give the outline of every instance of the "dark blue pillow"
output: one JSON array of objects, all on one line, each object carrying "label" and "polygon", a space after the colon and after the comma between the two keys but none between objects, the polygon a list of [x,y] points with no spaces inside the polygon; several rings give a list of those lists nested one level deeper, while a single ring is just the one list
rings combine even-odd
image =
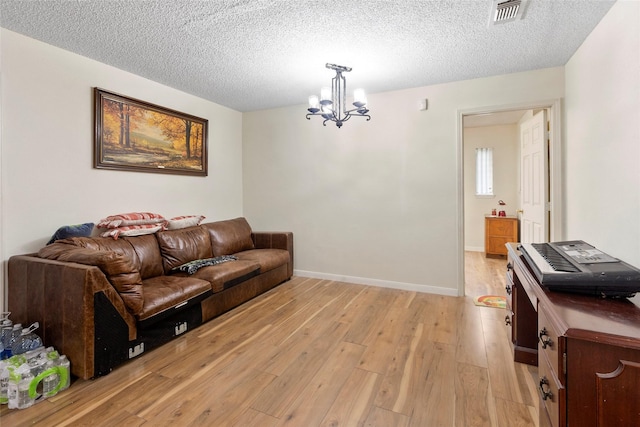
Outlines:
[{"label": "dark blue pillow", "polygon": [[176,272],[180,271],[188,273],[190,275],[195,273],[199,269],[207,266],[216,265],[225,262],[239,259],[235,256],[231,255],[222,255],[224,256],[213,257],[215,258],[200,259],[188,262],[172,269],[172,271]]},{"label": "dark blue pillow", "polygon": [[56,231],[47,244],[51,244],[57,240],[73,237],[89,237],[92,233],[94,227],[94,223],[89,222],[84,224],[70,225],[61,227]]}]

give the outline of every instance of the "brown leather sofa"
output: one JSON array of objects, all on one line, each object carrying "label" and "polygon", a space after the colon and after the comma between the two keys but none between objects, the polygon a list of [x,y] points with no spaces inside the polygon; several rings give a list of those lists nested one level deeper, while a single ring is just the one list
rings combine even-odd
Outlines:
[{"label": "brown leather sofa", "polygon": [[[107,237],[76,237],[58,241],[41,249],[38,254],[12,256],[8,264],[8,308],[15,323],[29,324],[35,321],[41,322],[40,333],[46,345],[50,345],[69,357],[73,374],[84,379],[105,375],[121,363],[159,346],[291,278],[293,271],[293,234],[289,232],[253,232],[244,217],[176,230],[162,231],[154,234],[114,239]],[[195,273],[182,271],[177,268],[195,260],[204,260],[210,263],[223,262],[199,268]],[[237,259],[226,261],[231,256]]]}]

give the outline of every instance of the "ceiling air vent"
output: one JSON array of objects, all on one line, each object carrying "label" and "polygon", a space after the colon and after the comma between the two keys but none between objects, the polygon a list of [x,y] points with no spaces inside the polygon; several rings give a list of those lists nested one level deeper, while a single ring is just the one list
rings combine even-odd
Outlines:
[{"label": "ceiling air vent", "polygon": [[489,24],[494,25],[514,21],[521,18],[525,4],[525,0],[493,0],[492,3],[490,13],[490,19]]}]

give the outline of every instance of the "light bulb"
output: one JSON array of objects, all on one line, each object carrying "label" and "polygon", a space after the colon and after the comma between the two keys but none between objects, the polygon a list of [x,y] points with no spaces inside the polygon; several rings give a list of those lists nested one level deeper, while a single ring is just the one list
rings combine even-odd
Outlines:
[{"label": "light bulb", "polygon": [[321,90],[320,103],[324,105],[333,103],[332,102],[332,95],[331,88],[329,87],[323,87]]},{"label": "light bulb", "polygon": [[317,95],[312,95],[310,96],[309,97],[309,104],[308,111],[312,113],[315,113],[319,111],[320,107],[319,103],[319,99]]},{"label": "light bulb", "polygon": [[366,95],[364,91],[365,90],[360,88],[354,90],[354,100],[353,104],[357,107],[359,108],[363,106],[367,103]]}]

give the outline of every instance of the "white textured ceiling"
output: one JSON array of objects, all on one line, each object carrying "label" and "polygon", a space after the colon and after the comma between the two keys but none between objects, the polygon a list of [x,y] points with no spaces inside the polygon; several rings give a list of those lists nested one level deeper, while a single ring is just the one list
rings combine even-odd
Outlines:
[{"label": "white textured ceiling", "polygon": [[207,1],[185,0],[150,1],[146,0],[0,0],[0,26],[198,96],[239,111],[249,111],[306,103],[307,97],[328,84],[334,73],[324,67],[327,62],[350,66],[354,71],[346,73],[348,93],[358,86],[372,93],[564,65],[613,4],[610,0],[528,0],[522,21],[489,26],[490,0],[368,0],[211,0]]}]

